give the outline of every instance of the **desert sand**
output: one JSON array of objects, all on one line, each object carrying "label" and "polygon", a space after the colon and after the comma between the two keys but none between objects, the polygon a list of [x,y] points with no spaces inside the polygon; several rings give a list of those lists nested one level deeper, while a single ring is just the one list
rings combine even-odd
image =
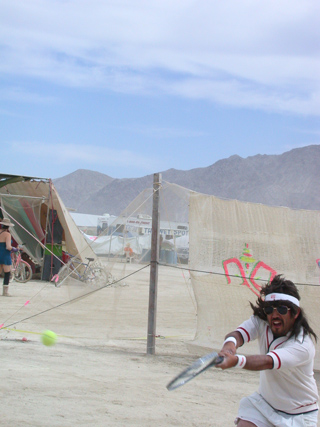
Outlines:
[{"label": "desert sand", "polygon": [[[236,415],[239,399],[257,390],[259,379],[258,373],[239,370],[222,371],[214,368],[207,371],[180,388],[169,392],[165,386],[171,379],[203,353],[188,344],[194,338],[196,323],[196,307],[187,270],[160,266],[159,274],[155,355],[146,355],[149,288],[149,267],[137,272],[141,265],[121,263],[114,266],[113,275],[118,279],[133,274],[112,286],[96,291],[92,288],[70,281],[57,288],[51,283],[35,280],[22,284],[11,282],[10,287],[11,298],[0,297],[1,321],[8,328],[0,330],[1,376],[1,426],[139,426],[143,427],[154,426],[232,426]],[[48,329],[59,335],[56,344],[50,347],[43,346],[40,333]]]}]

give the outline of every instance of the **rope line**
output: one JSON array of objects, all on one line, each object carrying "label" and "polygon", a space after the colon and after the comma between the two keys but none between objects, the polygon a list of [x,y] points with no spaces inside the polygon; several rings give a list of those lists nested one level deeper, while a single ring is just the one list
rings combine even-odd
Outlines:
[{"label": "rope line", "polygon": [[[215,272],[211,271],[203,270],[192,269],[187,267],[182,267],[168,264],[164,264],[157,261],[152,261],[149,263],[155,263],[155,262],[160,266],[164,266],[177,269],[184,270],[188,270],[189,272],[204,273],[209,274],[222,276],[226,276],[226,274],[224,273]],[[308,283],[295,283],[296,285],[301,286],[305,286],[320,287],[319,285]],[[230,277],[238,278],[243,276],[228,274],[229,278]],[[269,280],[265,279],[255,278],[255,280],[260,281],[266,282]],[[245,279],[250,279],[250,277],[248,276],[244,276]]]},{"label": "rope line", "polygon": [[109,284],[103,286],[97,289],[95,289],[85,294],[67,301],[57,305],[58,306],[51,307],[41,312],[25,318],[11,324],[2,326],[1,330],[2,329],[8,328],[17,324],[38,316],[45,313],[53,310],[54,309],[59,308],[65,305],[73,303],[85,298],[88,296],[105,288],[110,287],[115,284],[137,273],[150,266],[150,264],[146,264],[148,265],[144,266],[138,270],[131,273]]},{"label": "rope line", "polygon": [[[50,283],[51,282],[48,282],[37,292],[32,296],[28,302],[29,303],[47,287]],[[10,316],[5,320],[5,322],[9,321],[12,317],[16,315],[21,309],[25,307],[26,303],[19,308]]]}]

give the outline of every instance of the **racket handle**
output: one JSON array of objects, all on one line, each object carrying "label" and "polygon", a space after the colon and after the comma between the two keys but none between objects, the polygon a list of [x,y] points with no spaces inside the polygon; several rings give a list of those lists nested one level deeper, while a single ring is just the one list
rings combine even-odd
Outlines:
[{"label": "racket handle", "polygon": [[223,362],[224,358],[223,356],[218,356],[215,360],[215,365],[217,365]]}]

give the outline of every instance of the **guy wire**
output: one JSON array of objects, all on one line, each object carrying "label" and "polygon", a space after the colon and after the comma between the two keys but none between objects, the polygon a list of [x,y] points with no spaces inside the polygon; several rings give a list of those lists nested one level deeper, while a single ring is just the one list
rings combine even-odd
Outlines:
[{"label": "guy wire", "polygon": [[97,289],[95,289],[85,294],[67,301],[50,308],[47,309],[41,312],[25,318],[11,324],[2,326],[0,330],[3,329],[10,327],[23,322],[30,319],[38,316],[45,313],[57,308],[59,308],[65,305],[73,303],[85,298],[90,295],[103,289],[111,286],[114,284],[119,282],[137,273],[150,266],[150,264],[148,264],[137,270],[109,284],[103,286]]}]

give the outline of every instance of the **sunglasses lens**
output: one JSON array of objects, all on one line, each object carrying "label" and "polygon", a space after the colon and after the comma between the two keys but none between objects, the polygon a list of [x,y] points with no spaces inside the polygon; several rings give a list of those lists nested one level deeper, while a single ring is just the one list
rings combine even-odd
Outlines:
[{"label": "sunglasses lens", "polygon": [[269,315],[273,313],[273,307],[271,306],[267,306],[269,307],[265,307],[264,310],[266,315]]},{"label": "sunglasses lens", "polygon": [[278,310],[279,314],[283,315],[287,314],[288,310],[288,307],[286,306],[281,306],[277,307],[277,312]]},{"label": "sunglasses lens", "polygon": [[272,314],[275,308],[277,309],[278,313],[282,315],[286,315],[288,311],[288,307],[286,306],[280,306],[276,307],[268,306],[269,307],[265,307],[264,310],[265,314],[268,315]]}]

